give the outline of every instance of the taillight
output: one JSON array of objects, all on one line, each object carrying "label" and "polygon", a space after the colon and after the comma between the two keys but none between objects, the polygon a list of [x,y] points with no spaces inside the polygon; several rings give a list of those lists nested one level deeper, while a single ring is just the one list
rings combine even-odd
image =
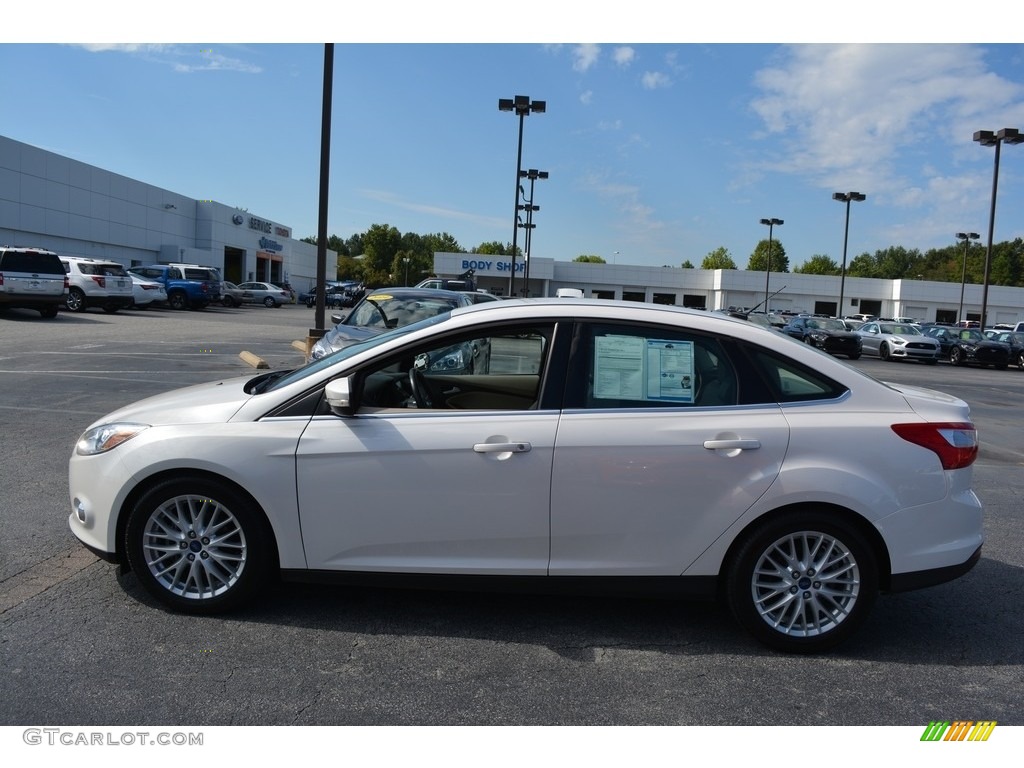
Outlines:
[{"label": "taillight", "polygon": [[105,288],[105,277],[99,276],[91,276],[91,279],[101,288]]},{"label": "taillight", "polygon": [[0,274],[0,287],[2,287],[4,283],[3,277],[3,273],[1,271]]},{"label": "taillight", "polygon": [[64,289],[66,293],[69,290],[70,286],[69,276],[65,275],[64,280]]},{"label": "taillight", "polygon": [[973,424],[960,422],[912,423],[892,425],[893,431],[905,440],[933,451],[939,458],[943,469],[956,469],[968,466],[974,462],[977,456],[979,447],[976,428]]}]

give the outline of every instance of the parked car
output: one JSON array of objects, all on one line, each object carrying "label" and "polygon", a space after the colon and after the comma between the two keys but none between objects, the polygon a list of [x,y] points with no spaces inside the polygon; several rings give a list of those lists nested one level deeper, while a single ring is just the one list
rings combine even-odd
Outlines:
[{"label": "parked car", "polygon": [[861,341],[858,335],[847,330],[843,321],[837,319],[806,316],[798,316],[790,319],[787,325],[782,328],[783,332],[792,337],[821,349],[831,354],[841,354],[852,360],[858,359],[861,354]]},{"label": "parked car", "polygon": [[290,291],[274,284],[263,282],[245,282],[236,286],[246,294],[246,302],[261,303],[267,307],[279,307],[286,303],[290,303],[292,298]]},{"label": "parked car", "polygon": [[239,307],[245,302],[251,300],[251,294],[244,290],[234,283],[226,281],[221,281],[221,302],[223,306],[230,307]]},{"label": "parked car", "polygon": [[57,254],[47,250],[34,248],[2,246],[0,250],[0,310],[11,308],[24,308],[37,310],[43,318],[56,318],[60,304],[65,301],[69,284],[68,276]]},{"label": "parked car", "polygon": [[465,295],[469,298],[472,303],[476,304],[500,301],[499,297],[482,290],[477,290],[475,291],[464,291]]},{"label": "parked car", "polygon": [[[135,573],[138,585],[170,609],[199,615],[228,610],[270,595],[269,577],[433,586],[515,587],[539,592],[577,587],[724,598],[741,626],[770,647],[799,653],[831,649],[862,626],[877,595],[944,583],[967,573],[979,560],[983,541],[982,506],[972,488],[978,438],[966,403],[948,395],[876,381],[838,360],[748,323],[712,313],[634,302],[536,299],[463,307],[380,333],[306,366],[189,387],[129,405],[87,426],[69,462],[70,528],[89,549]],[[494,352],[487,374],[430,370],[427,360],[454,345],[487,337]],[[883,635],[892,627],[879,621],[872,630]],[[905,599],[892,610],[917,610]]]},{"label": "parked car", "polygon": [[132,308],[139,309],[147,309],[156,304],[161,304],[167,302],[167,296],[165,288],[161,283],[144,278],[128,269],[127,273],[132,282],[133,292],[133,301]]},{"label": "parked car", "polygon": [[982,331],[976,328],[950,328],[939,326],[929,326],[925,328],[925,333],[940,343],[942,353],[953,365],[964,366],[975,364],[981,366],[991,365],[998,369],[1006,369],[1010,361],[1010,345],[986,339]]},{"label": "parked car", "polygon": [[1024,332],[1010,331],[1000,331],[993,337],[988,340],[1009,344],[1010,350],[1010,362],[1017,365],[1019,369],[1024,370]]},{"label": "parked car", "polygon": [[[448,312],[459,307],[472,305],[472,301],[462,292],[428,288],[396,288],[377,289],[367,293],[346,316],[336,315],[331,317],[337,324],[314,344],[310,353],[310,359],[315,360],[355,343],[377,335],[387,330],[401,327]],[[467,366],[472,361],[471,357],[466,360]]]},{"label": "parked car", "polygon": [[132,280],[122,265],[113,261],[71,256],[61,256],[60,260],[68,277],[69,287],[65,302],[67,309],[74,312],[82,312],[91,307],[99,307],[109,314],[133,306],[134,297]]},{"label": "parked car", "polygon": [[876,356],[886,361],[915,360],[932,365],[936,364],[942,356],[941,346],[937,340],[926,335],[915,325],[893,322],[872,321],[864,324],[855,332],[861,337],[864,354]]},{"label": "parked car", "polygon": [[197,265],[175,264],[157,264],[133,267],[132,272],[144,278],[152,280],[163,285],[167,295],[168,306],[175,310],[193,309],[198,310],[204,309],[214,302],[220,302],[221,281],[219,272],[213,268]]}]

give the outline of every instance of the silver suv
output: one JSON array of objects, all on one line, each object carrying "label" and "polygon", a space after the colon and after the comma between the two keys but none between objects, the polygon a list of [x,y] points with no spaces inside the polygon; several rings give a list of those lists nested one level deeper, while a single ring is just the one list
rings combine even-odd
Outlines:
[{"label": "silver suv", "polygon": [[60,257],[70,283],[65,304],[70,311],[83,312],[90,307],[97,306],[109,313],[114,313],[121,309],[130,307],[134,301],[132,280],[122,265],[115,262],[81,257]]},{"label": "silver suv", "polygon": [[64,301],[68,285],[68,280],[58,255],[50,251],[33,248],[0,246],[0,310],[11,307],[35,309],[45,318],[54,318],[57,314],[58,306]]}]

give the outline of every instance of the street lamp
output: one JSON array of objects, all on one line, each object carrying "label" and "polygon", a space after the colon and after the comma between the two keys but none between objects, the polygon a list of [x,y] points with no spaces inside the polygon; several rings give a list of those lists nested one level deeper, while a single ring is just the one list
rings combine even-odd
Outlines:
[{"label": "street lamp", "polygon": [[499,99],[499,111],[514,112],[519,118],[517,161],[515,181],[515,199],[511,261],[508,292],[510,297],[514,296],[516,250],[518,229],[519,191],[519,180],[521,173],[522,147],[524,118],[532,112],[541,113],[546,112],[546,101],[531,101],[528,96],[517,95],[512,99]]},{"label": "street lamp", "polygon": [[771,264],[772,238],[772,231],[774,226],[778,225],[780,226],[784,224],[783,220],[776,218],[761,218],[760,224],[769,226],[769,240],[768,255],[766,269],[765,306],[764,310],[767,315],[769,312],[769,284]]},{"label": "street lamp", "polygon": [[966,278],[966,264],[970,239],[971,240],[979,239],[980,234],[972,232],[959,232],[955,234],[956,238],[964,241],[964,250],[960,298],[960,302],[958,314],[958,322],[963,323],[964,319],[963,311],[964,299],[964,290]]},{"label": "street lamp", "polygon": [[[526,210],[527,218],[526,224],[518,223],[526,230],[524,255],[525,261],[524,288],[524,295],[529,296],[529,285],[530,257],[532,241],[532,229],[536,227],[532,222],[532,213],[541,210],[539,206],[533,204],[534,196],[534,184],[537,179],[546,179],[550,176],[548,172],[530,168],[528,171],[519,171],[519,177],[530,179],[530,195],[525,204],[517,205],[517,210]],[[519,191],[525,199],[525,192],[520,184]]]},{"label": "street lamp", "polygon": [[845,203],[846,209],[843,251],[841,273],[841,281],[837,315],[841,320],[843,317],[843,306],[845,283],[845,273],[847,258],[847,250],[850,210],[850,203],[853,201],[862,201],[866,199],[866,195],[856,192],[840,193],[838,192],[833,194],[833,199]]},{"label": "street lamp", "polygon": [[404,285],[407,286],[409,285],[408,275],[408,271],[409,257],[403,257],[402,260],[404,267]]},{"label": "street lamp", "polygon": [[980,322],[980,327],[983,332],[986,325],[987,304],[994,230],[995,215],[1001,143],[1018,144],[1024,141],[1024,136],[1020,135],[1018,129],[1012,128],[1005,128],[996,132],[988,131],[976,131],[973,136],[973,140],[984,146],[995,146],[994,167],[987,246],[984,269],[982,300]]}]

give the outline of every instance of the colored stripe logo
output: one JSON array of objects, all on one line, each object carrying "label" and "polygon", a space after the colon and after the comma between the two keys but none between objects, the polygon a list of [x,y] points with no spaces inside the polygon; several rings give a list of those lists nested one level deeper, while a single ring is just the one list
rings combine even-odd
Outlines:
[{"label": "colored stripe logo", "polygon": [[921,736],[921,741],[987,741],[997,724],[997,721],[980,721],[976,722],[970,721],[931,721]]}]

